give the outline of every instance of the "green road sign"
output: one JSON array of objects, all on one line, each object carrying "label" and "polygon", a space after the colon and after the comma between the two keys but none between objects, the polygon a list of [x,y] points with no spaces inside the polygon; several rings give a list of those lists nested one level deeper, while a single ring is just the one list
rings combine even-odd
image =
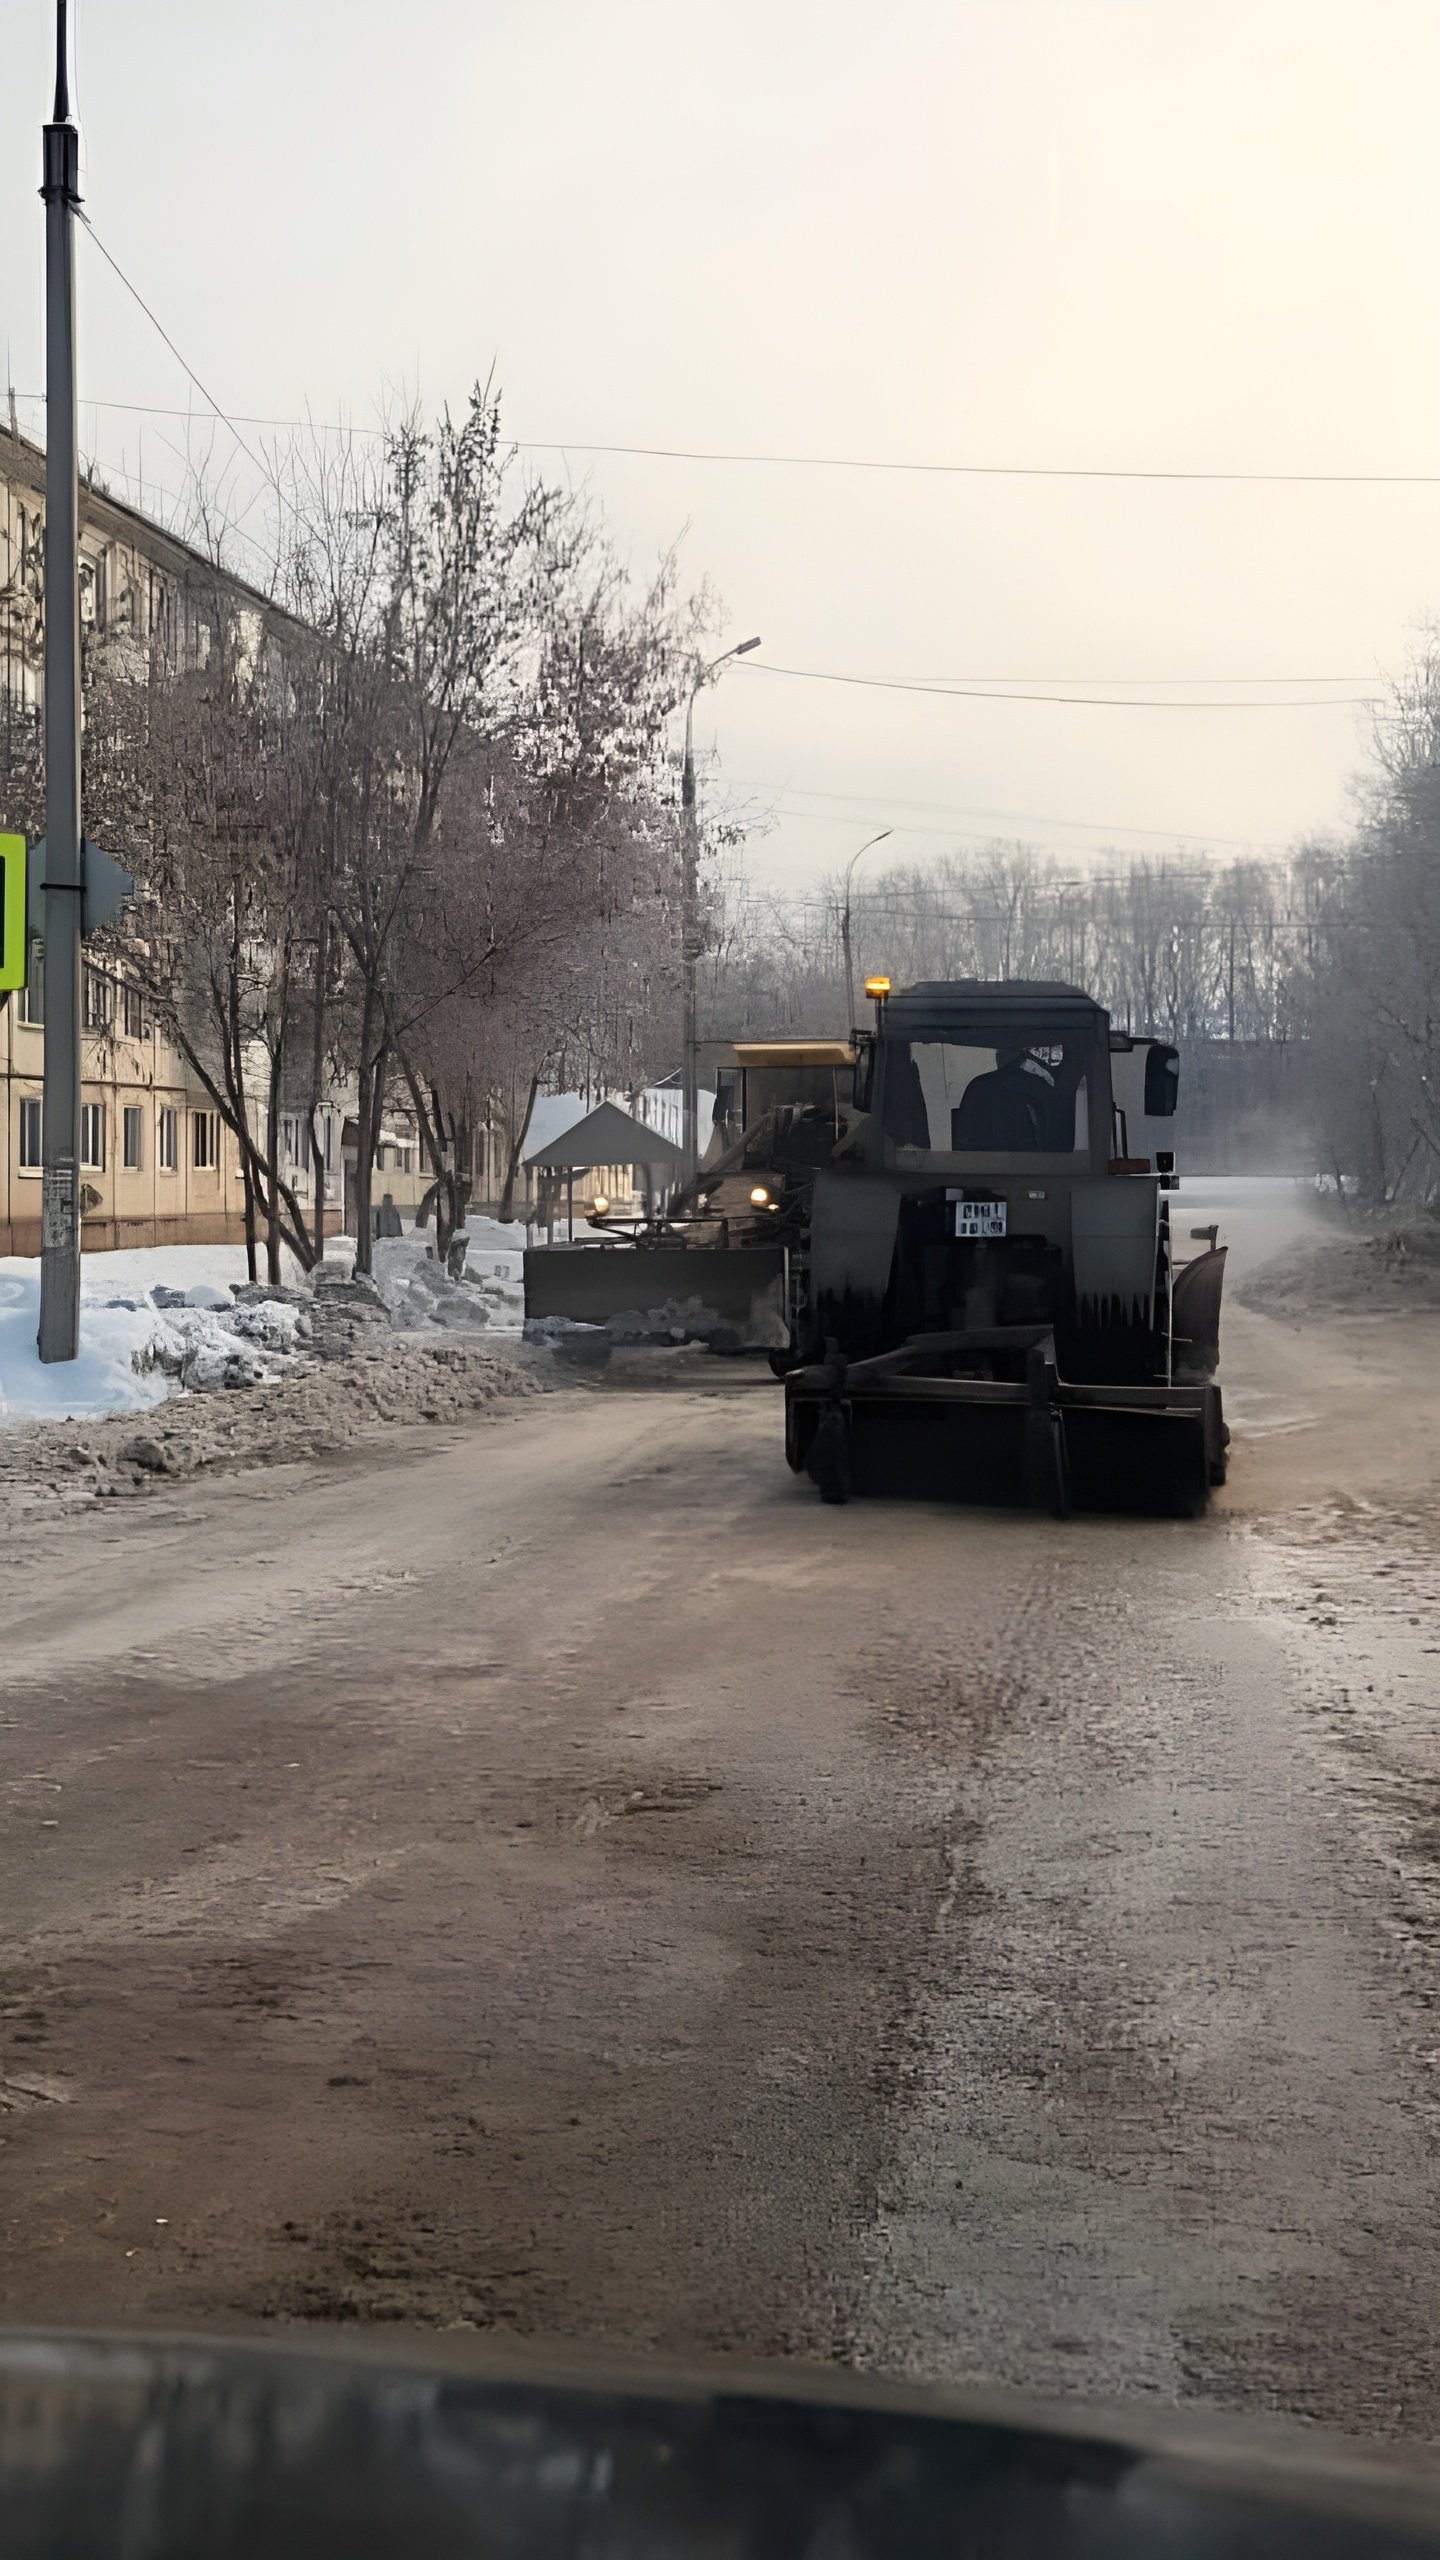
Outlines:
[{"label": "green road sign", "polygon": [[0,995],[24,986],[27,977],[26,840],[22,834],[0,834]]}]

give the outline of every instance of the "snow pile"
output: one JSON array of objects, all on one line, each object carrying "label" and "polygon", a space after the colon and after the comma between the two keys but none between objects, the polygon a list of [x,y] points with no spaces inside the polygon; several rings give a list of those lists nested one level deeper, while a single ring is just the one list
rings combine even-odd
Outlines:
[{"label": "snow pile", "polygon": [[43,1365],[38,1357],[39,1265],[34,1259],[0,1259],[0,1421],[34,1418],[78,1418],[152,1407],[179,1390],[202,1391],[258,1385],[284,1374],[308,1353],[309,1317],[302,1303],[240,1304],[196,1268],[222,1275],[233,1248],[165,1248],[84,1259],[82,1270],[79,1354],[75,1361]]},{"label": "snow pile", "polygon": [[287,1253],[284,1284],[247,1283],[244,1247],[222,1245],[143,1248],[83,1257],[80,1344],[78,1360],[42,1368],[36,1348],[40,1267],[34,1259],[0,1259],[0,1423],[32,1418],[80,1418],[149,1408],[178,1392],[208,1393],[273,1384],[302,1366],[368,1356],[403,1336],[487,1332],[518,1337],[523,1323],[523,1227],[476,1216],[470,1223],[467,1268],[458,1282],[435,1259],[433,1235],[417,1229],[376,1243],[374,1280],[353,1274],[354,1241],[334,1238],[317,1273],[304,1276]]},{"label": "snow pile", "polygon": [[0,1520],[57,1504],[68,1509],[104,1498],[142,1496],[167,1483],[214,1471],[299,1464],[377,1433],[500,1415],[520,1400],[557,1388],[536,1374],[521,1352],[438,1337],[396,1337],[385,1330],[380,1346],[331,1366],[304,1360],[258,1394],[181,1394],[147,1413],[122,1412],[103,1417],[19,1421],[0,1429]]},{"label": "snow pile", "polygon": [[608,1365],[615,1347],[614,1338],[606,1325],[581,1322],[562,1316],[551,1316],[525,1319],[522,1338],[531,1348],[544,1348],[569,1365],[587,1368],[600,1368]]},{"label": "snow pile", "polygon": [[417,1229],[396,1238],[378,1239],[374,1248],[374,1279],[398,1329],[409,1330],[438,1326],[453,1331],[481,1326],[505,1332],[519,1331],[523,1316],[523,1229],[506,1228],[491,1219],[477,1218],[464,1230],[469,1240],[462,1278],[454,1280],[436,1256],[432,1237]]},{"label": "snow pile", "polygon": [[0,1419],[36,1416],[59,1419],[153,1406],[171,1392],[171,1379],[151,1368],[137,1368],[137,1357],[147,1353],[158,1322],[155,1310],[124,1301],[113,1306],[82,1301],[79,1356],[75,1361],[43,1366],[38,1357],[39,1263],[7,1259],[0,1263]]},{"label": "snow pile", "polygon": [[181,1388],[199,1393],[268,1383],[310,1352],[312,1319],[307,1309],[290,1301],[249,1303],[220,1300],[207,1291],[195,1290],[183,1307],[162,1303],[149,1340],[136,1362],[137,1369],[159,1373]]}]

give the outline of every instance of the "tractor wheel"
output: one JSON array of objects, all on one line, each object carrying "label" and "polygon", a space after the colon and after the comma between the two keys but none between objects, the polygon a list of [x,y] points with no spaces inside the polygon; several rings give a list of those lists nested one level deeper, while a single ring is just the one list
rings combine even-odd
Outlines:
[{"label": "tractor wheel", "polygon": [[1227,1478],[1230,1431],[1224,1421],[1220,1389],[1212,1386],[1207,1390],[1205,1415],[1208,1477],[1211,1487],[1223,1486]]},{"label": "tractor wheel", "polygon": [[1026,1421],[1026,1492],[1032,1508],[1048,1512],[1058,1520],[1069,1519],[1072,1508],[1072,1491],[1063,1413],[1056,1404],[1030,1411]]},{"label": "tractor wheel", "polygon": [[832,1407],[822,1417],[807,1451],[805,1466],[823,1502],[842,1505],[850,1500],[852,1490],[850,1433],[847,1417],[838,1407]]}]

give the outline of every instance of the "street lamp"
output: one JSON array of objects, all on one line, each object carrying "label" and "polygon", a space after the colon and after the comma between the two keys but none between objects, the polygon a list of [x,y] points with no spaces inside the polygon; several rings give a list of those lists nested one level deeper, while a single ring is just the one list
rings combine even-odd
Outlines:
[{"label": "street lamp", "polygon": [[724,664],[761,646],[758,634],[726,650],[697,673],[687,698],[682,776],[682,1133],[683,1175],[686,1186],[693,1184],[698,1170],[698,1127],[697,969],[699,952],[698,883],[699,860],[696,785],[693,751],[693,711],[698,694]]},{"label": "street lamp", "polygon": [[864,854],[892,834],[893,830],[887,828],[865,842],[850,859],[845,875],[841,926],[847,997],[847,1026],[853,1027],[856,1018],[851,939],[851,883],[856,866]]}]

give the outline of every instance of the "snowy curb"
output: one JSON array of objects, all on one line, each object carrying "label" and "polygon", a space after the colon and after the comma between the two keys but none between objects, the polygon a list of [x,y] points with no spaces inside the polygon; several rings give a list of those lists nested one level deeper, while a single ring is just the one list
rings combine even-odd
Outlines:
[{"label": "snowy curb", "polygon": [[177,1396],[142,1414],[134,1411],[90,1419],[18,1421],[0,1433],[0,1503],[29,1508],[58,1500],[69,1508],[103,1497],[146,1493],[159,1483],[254,1466],[303,1463],[385,1430],[471,1419],[554,1389],[521,1350],[412,1338],[329,1365],[307,1362],[247,1393]]},{"label": "snowy curb", "polygon": [[457,1281],[445,1271],[422,1232],[376,1243],[374,1279],[353,1272],[353,1247],[343,1239],[315,1272],[288,1285],[245,1281],[243,1251],[234,1247],[163,1247],[88,1257],[82,1267],[81,1350],[74,1361],[42,1368],[36,1346],[40,1271],[35,1261],[0,1261],[0,1430],[28,1419],[82,1419],[152,1409],[174,1395],[262,1388],[320,1364],[349,1360],[383,1342],[440,1336],[519,1335],[522,1308],[521,1253],[508,1231],[476,1220],[471,1268]]}]

